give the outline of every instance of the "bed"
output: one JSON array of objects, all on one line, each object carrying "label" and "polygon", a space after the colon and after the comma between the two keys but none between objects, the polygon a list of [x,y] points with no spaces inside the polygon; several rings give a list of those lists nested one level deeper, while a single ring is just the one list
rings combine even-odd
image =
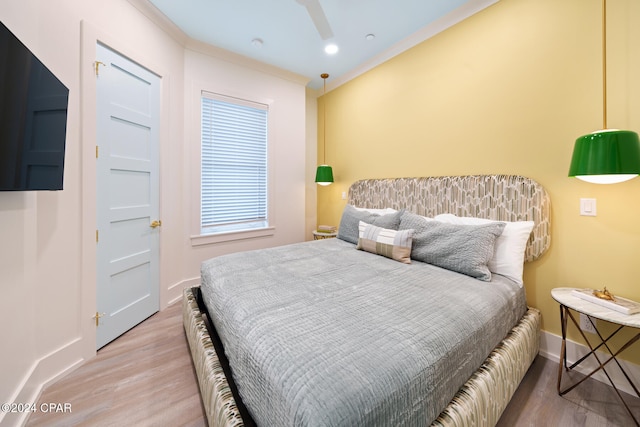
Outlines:
[{"label": "bed", "polygon": [[[210,426],[276,425],[424,425],[447,426],[495,425],[539,349],[540,311],[526,306],[521,267],[497,265],[498,239],[506,239],[516,226],[527,225],[519,259],[528,263],[542,256],[550,245],[549,220],[550,201],[545,189],[530,178],[508,175],[461,176],[361,180],[350,186],[348,203],[340,223],[339,239],[327,239],[222,256],[203,262],[201,287],[185,289],[183,303],[184,325]],[[457,249],[446,255],[452,239]],[[464,253],[465,244],[473,249],[473,253]],[[444,247],[432,243],[444,239]],[[476,252],[483,254],[475,265]]]}]

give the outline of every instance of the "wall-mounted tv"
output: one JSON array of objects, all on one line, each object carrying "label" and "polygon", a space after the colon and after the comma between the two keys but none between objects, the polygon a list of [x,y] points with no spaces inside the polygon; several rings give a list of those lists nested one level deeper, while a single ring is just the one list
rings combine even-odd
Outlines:
[{"label": "wall-mounted tv", "polygon": [[0,23],[0,191],[51,190],[63,190],[63,181],[68,100],[69,89],[1,22]]}]

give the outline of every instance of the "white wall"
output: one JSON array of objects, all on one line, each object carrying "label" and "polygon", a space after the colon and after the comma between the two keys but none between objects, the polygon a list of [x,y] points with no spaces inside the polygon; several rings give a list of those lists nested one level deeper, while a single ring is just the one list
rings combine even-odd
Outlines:
[{"label": "white wall", "polygon": [[[185,38],[179,33],[163,31],[149,16],[149,8],[143,0],[5,0],[0,3],[0,19],[70,88],[64,191],[0,193],[0,316],[2,347],[0,355],[0,402],[34,402],[43,386],[95,355],[95,328],[92,316],[95,311],[95,90],[92,72],[96,41],[100,40],[162,76],[161,175],[161,308],[180,297],[182,287],[197,282],[201,260],[226,252],[305,240],[305,222],[305,82],[298,77],[253,64],[215,50],[184,48]],[[272,237],[211,245],[192,246],[191,238],[194,213],[198,208],[193,199],[191,172],[199,166],[193,163],[193,146],[199,142],[190,126],[194,105],[185,90],[195,80],[213,83],[223,90],[241,90],[251,95],[273,99],[277,105],[275,156],[276,231]],[[20,415],[0,413],[0,425],[16,425],[24,421]]]},{"label": "white wall", "polygon": [[185,234],[187,238],[184,249],[188,254],[187,267],[190,272],[198,271],[201,261],[212,256],[241,250],[252,249],[303,241],[305,237],[305,178],[306,160],[305,105],[306,99],[305,80],[295,79],[285,79],[254,69],[239,65],[211,56],[217,51],[199,43],[189,43],[185,55],[185,145],[188,151],[189,164],[196,165],[200,163],[200,122],[199,115],[202,90],[257,102],[269,104],[270,127],[269,132],[269,158],[272,183],[269,187],[269,199],[272,208],[269,221],[276,228],[273,235],[248,240],[243,238],[235,241],[225,241],[218,244],[202,246],[197,238],[199,227],[199,169],[192,167],[184,177],[187,186],[185,191],[189,199],[184,202],[188,213],[185,224]]}]

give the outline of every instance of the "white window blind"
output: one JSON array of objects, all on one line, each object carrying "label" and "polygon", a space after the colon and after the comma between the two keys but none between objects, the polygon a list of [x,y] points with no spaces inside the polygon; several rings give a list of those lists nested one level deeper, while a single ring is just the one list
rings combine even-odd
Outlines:
[{"label": "white window blind", "polygon": [[268,105],[226,97],[217,94],[203,93],[202,97],[201,178],[201,227],[203,234],[256,228],[267,226],[267,127]]}]

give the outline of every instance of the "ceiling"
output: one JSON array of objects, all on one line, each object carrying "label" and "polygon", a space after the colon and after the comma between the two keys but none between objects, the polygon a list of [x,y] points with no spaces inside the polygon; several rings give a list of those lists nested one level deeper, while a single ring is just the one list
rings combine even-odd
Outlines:
[{"label": "ceiling", "polygon": [[[317,89],[322,87],[321,73],[328,73],[327,85],[332,81],[345,81],[498,1],[494,0],[179,0],[148,0],[161,12],[191,38],[271,65],[308,78],[310,88]],[[327,44],[335,44],[339,50],[333,56],[324,52]]]}]

